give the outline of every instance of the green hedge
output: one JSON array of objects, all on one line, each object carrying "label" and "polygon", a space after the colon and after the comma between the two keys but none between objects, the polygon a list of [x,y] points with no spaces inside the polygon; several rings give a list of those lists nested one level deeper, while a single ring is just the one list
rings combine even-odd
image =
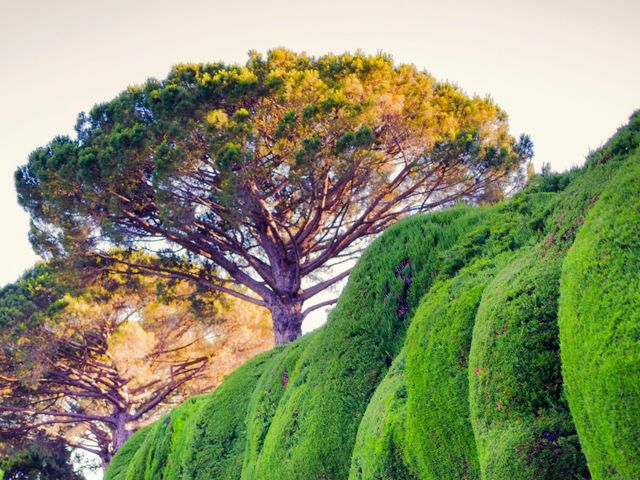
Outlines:
[{"label": "green hedge", "polygon": [[185,478],[194,479],[240,479],[245,442],[245,415],[251,394],[264,366],[278,351],[274,350],[258,356],[241,367],[228,377],[222,385],[210,395],[192,398],[173,410],[167,415],[134,435],[116,454],[104,480],[176,480]]},{"label": "green hedge", "polygon": [[475,441],[469,418],[468,389],[468,358],[475,315],[483,290],[492,276],[493,268],[489,266],[464,273],[435,287],[425,298],[413,321],[407,340],[407,356],[408,410],[406,428],[406,446],[409,459],[419,473],[419,479],[479,479],[479,471]]},{"label": "green hedge", "polygon": [[290,382],[299,358],[318,333],[318,331],[306,335],[294,343],[283,348],[280,353],[272,358],[265,366],[262,374],[256,385],[249,403],[246,417],[247,433],[247,440],[245,448],[242,474],[242,478],[255,478],[258,467],[258,461],[263,451],[265,440],[278,405]]},{"label": "green hedge", "polygon": [[540,248],[528,249],[501,271],[484,292],[475,323],[469,359],[469,397],[472,423],[477,443],[478,455],[482,479],[561,479],[584,478],[586,472],[577,437],[566,405],[563,399],[556,317],[557,313],[558,285],[562,257],[554,254],[543,255]]},{"label": "green hedge", "polygon": [[405,378],[405,355],[403,350],[395,360],[384,379],[380,383],[370,401],[359,427],[353,452],[349,477],[350,480],[374,479],[385,480],[403,479],[408,480],[418,480],[416,473],[406,463],[404,450],[406,446],[405,433],[407,390]]},{"label": "green hedge", "polygon": [[625,479],[640,478],[640,155],[636,153],[628,167],[622,170],[591,211],[567,257],[563,270],[561,288],[560,327],[563,367],[570,407],[594,479]]},{"label": "green hedge", "polygon": [[141,447],[150,431],[156,428],[156,424],[155,423],[142,428],[134,433],[122,446],[117,452],[112,461],[104,477],[104,480],[126,480],[127,471],[131,466],[135,455]]}]

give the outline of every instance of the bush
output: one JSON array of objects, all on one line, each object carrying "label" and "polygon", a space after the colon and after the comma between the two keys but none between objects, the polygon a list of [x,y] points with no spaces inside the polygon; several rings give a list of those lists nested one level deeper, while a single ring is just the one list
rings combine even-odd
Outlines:
[{"label": "bush", "polygon": [[173,410],[167,415],[136,434],[117,452],[104,480],[176,480],[184,478],[199,479],[236,479],[240,477],[245,441],[245,430],[244,419],[249,398],[265,364],[279,350],[275,350],[258,356],[241,367],[228,377],[218,389],[209,395],[192,398]]},{"label": "bush", "polygon": [[290,381],[290,377],[293,373],[298,360],[301,355],[318,332],[316,331],[302,337],[296,342],[285,347],[266,364],[253,392],[248,406],[246,418],[247,432],[247,440],[244,455],[242,478],[253,478],[258,467],[258,462],[263,450],[265,438],[267,434],[277,407]]},{"label": "bush", "polygon": [[414,318],[407,340],[407,364],[408,406],[405,442],[410,461],[419,473],[419,479],[466,478],[471,479],[480,478],[475,441],[469,418],[468,387],[468,358],[475,315],[482,293],[494,270],[490,264],[463,273],[434,287],[424,299]]},{"label": "bush", "polygon": [[483,479],[497,479],[514,478],[525,480],[581,478],[586,472],[577,437],[566,405],[563,399],[556,320],[559,277],[562,257],[552,254],[543,255],[540,248],[528,248],[501,271],[484,292],[475,323],[469,361],[469,380],[471,420],[477,442],[479,465]]},{"label": "bush", "polygon": [[385,480],[403,479],[408,480],[417,480],[421,478],[406,464],[404,450],[407,445],[404,432],[406,413],[407,389],[405,379],[405,357],[403,349],[376,390],[370,401],[359,427],[353,452],[349,477],[350,480],[374,479]]},{"label": "bush", "polygon": [[132,464],[134,456],[144,442],[147,436],[153,428],[157,425],[154,423],[138,430],[124,443],[114,456],[107,472],[105,473],[104,480],[125,480],[128,470]]},{"label": "bush", "polygon": [[348,476],[352,451],[358,428],[373,392],[384,376],[403,343],[405,330],[420,299],[436,278],[442,260],[439,254],[453,245],[461,235],[479,221],[483,210],[458,208],[434,215],[414,217],[390,227],[362,256],[353,272],[336,308],[331,312],[328,321],[300,358],[290,378],[291,386],[282,396],[265,439],[262,453],[258,459],[254,478],[267,479],[319,478],[324,479],[343,479]]},{"label": "bush", "polygon": [[567,257],[563,270],[561,288],[560,330],[564,376],[570,408],[594,479],[623,479],[640,478],[640,369],[640,192],[639,188],[640,168],[640,155],[636,154],[628,167],[622,170],[591,211]]},{"label": "bush", "polygon": [[589,155],[587,162],[588,165],[600,164],[618,158],[625,158],[633,153],[640,145],[640,111],[636,111],[631,116],[628,123],[619,129],[603,147],[597,151]]}]

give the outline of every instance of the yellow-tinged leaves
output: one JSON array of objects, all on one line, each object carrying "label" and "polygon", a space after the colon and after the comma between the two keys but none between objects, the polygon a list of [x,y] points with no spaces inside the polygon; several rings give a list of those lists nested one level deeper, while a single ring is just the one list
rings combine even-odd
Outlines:
[{"label": "yellow-tinged leaves", "polygon": [[211,126],[215,128],[223,128],[227,126],[229,120],[227,115],[225,111],[221,109],[216,109],[209,112],[206,117],[206,122]]}]

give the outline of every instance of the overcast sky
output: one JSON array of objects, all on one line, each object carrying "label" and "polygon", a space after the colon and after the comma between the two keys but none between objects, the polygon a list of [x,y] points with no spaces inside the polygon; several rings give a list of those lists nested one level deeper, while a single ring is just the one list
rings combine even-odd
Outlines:
[{"label": "overcast sky", "polygon": [[15,279],[36,260],[27,241],[28,217],[16,204],[12,174],[32,150],[46,143],[57,134],[71,134],[78,113],[89,109],[97,102],[108,100],[131,84],[141,83],[149,77],[163,78],[174,63],[222,61],[244,63],[248,49],[263,51],[279,46],[314,54],[360,49],[370,53],[387,51],[399,62],[412,63],[431,72],[436,78],[454,81],[468,93],[489,94],[509,113],[513,133],[527,132],[536,144],[536,166],[548,161],[557,171],[581,163],[589,150],[597,147],[640,106],[640,1],[625,0],[593,1],[431,1],[377,0],[305,2],[301,0],[239,1],[142,1],[0,0],[0,138],[1,142],[0,187],[3,233],[0,237],[0,286]]}]

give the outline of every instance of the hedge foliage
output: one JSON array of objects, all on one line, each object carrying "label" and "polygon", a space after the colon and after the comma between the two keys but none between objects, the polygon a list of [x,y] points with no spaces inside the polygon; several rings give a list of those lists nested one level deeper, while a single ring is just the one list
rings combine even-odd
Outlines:
[{"label": "hedge foliage", "polygon": [[564,264],[561,285],[560,332],[563,367],[568,399],[593,479],[617,478],[621,479],[640,478],[640,163],[640,155],[636,154],[628,166],[622,169],[591,210],[570,251]]}]

